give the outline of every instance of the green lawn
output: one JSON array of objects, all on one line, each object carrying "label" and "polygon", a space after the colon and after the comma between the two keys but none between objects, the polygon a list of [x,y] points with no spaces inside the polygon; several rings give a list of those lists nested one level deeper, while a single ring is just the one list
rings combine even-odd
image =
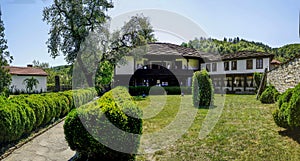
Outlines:
[{"label": "green lawn", "polygon": [[[275,108],[275,104],[268,105],[262,104],[256,100],[254,95],[228,95],[224,96],[216,95],[216,107],[213,109],[197,109],[191,106],[191,94],[183,97],[179,96],[151,96],[145,99],[136,101],[144,110],[145,118],[143,124],[143,136],[141,140],[140,152],[154,152],[152,153],[137,156],[137,160],[300,160],[300,144],[296,141],[300,134],[294,134],[295,139],[286,135],[284,129],[277,127],[272,118],[272,112]],[[212,129],[205,138],[199,138],[199,134],[200,130],[208,132]],[[185,130],[188,125],[191,118],[193,121],[189,129]],[[155,134],[158,133],[157,137],[147,137]],[[222,100],[225,100],[225,105],[222,107]],[[163,128],[169,129],[163,132]],[[207,114],[211,117],[206,119]],[[158,148],[162,150],[154,151]],[[185,134],[180,135],[181,131]],[[195,114],[195,119],[192,118]]]}]

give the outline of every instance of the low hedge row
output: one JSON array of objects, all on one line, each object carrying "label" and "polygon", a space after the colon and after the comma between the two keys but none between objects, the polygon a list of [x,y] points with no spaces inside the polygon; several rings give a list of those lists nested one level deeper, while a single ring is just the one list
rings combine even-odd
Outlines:
[{"label": "low hedge row", "polygon": [[273,116],[275,123],[279,126],[287,129],[291,129],[300,128],[300,84],[299,84],[294,88],[292,88],[287,90],[279,97],[278,104],[278,108],[273,112]]},{"label": "low hedge row", "polygon": [[[164,86],[166,87],[162,87],[168,95],[180,95],[182,93],[187,94],[191,94],[191,87],[183,86],[184,87],[172,86]],[[143,86],[139,86],[133,87],[135,86],[130,86],[129,89],[129,93],[133,96],[143,95],[144,94],[149,95],[149,92],[151,88],[158,88],[155,86],[151,87]],[[155,91],[152,93],[150,94],[155,94]],[[160,94],[164,94],[162,93],[157,93]]]},{"label": "low hedge row", "polygon": [[140,137],[139,135],[126,135],[129,134],[142,134],[142,112],[133,101],[132,97],[128,94],[128,89],[124,87],[116,87],[103,95],[100,99],[76,109],[69,113],[65,121],[64,127],[65,137],[71,149],[77,151],[81,160],[96,160],[100,158],[103,160],[129,160],[134,159],[135,155],[134,154],[138,148]]},{"label": "low hedge row", "polygon": [[9,98],[1,97],[0,100],[0,140],[0,144],[11,142],[19,139],[24,135],[28,135],[34,130],[41,126],[48,124],[55,119],[64,117],[70,110],[74,108],[77,101],[78,105],[82,105],[93,99],[96,95],[96,91],[91,89],[81,89],[83,90],[70,91],[55,93],[34,94],[30,95],[22,95],[12,96]]}]

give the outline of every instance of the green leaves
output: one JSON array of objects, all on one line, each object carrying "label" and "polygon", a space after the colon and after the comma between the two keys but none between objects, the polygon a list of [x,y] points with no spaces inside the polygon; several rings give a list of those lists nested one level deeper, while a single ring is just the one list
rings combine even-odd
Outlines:
[{"label": "green leaves", "polygon": [[295,88],[289,89],[284,92],[279,98],[278,103],[278,107],[273,113],[273,117],[276,124],[281,127],[289,129],[293,129],[300,128],[300,116],[299,118],[300,112],[300,84],[298,84]]},{"label": "green leaves", "polygon": [[33,91],[34,86],[36,88],[38,87],[36,86],[40,83],[39,82],[36,78],[32,77],[31,78],[27,78],[23,80],[23,84],[27,85],[26,86],[26,89],[28,93],[32,93]]},{"label": "green leaves", "polygon": [[17,95],[8,99],[0,95],[0,144],[6,143],[20,139],[21,136],[29,134],[34,130],[41,126],[49,124],[53,119],[62,118],[67,114],[70,110],[75,108],[75,104],[78,106],[85,104],[93,99],[96,95],[95,89],[80,89],[82,90],[68,91],[56,93],[37,94],[27,95]]},{"label": "green leaves", "polygon": [[99,96],[104,94],[104,93],[110,89],[111,84],[113,77],[114,66],[109,62],[107,61],[103,61],[105,62],[100,62],[96,74],[95,83],[95,87]]},{"label": "green leaves", "polygon": [[3,92],[8,91],[8,86],[9,86],[11,81],[11,77],[8,70],[3,67],[9,65],[7,64],[12,62],[13,58],[7,50],[8,48],[7,44],[7,40],[5,38],[4,30],[5,30],[3,22],[1,16],[2,16],[1,9],[0,12],[0,94]]},{"label": "green leaves", "polygon": [[142,110],[134,103],[132,98],[125,87],[117,87],[107,92],[99,99],[76,109],[69,113],[64,124],[64,129],[65,137],[71,149],[76,150],[81,155],[87,155],[89,160],[96,160],[100,158],[103,160],[134,160],[134,154],[137,150],[139,145],[140,137],[139,135],[135,136],[127,133],[141,134],[142,132]]},{"label": "green leaves", "polygon": [[209,77],[208,73],[206,70],[202,70],[194,73],[192,80],[192,89],[193,101],[194,107],[206,107],[213,106],[214,102],[214,91],[212,83],[212,81]]},{"label": "green leaves", "polygon": [[89,32],[92,32],[97,29],[105,22],[108,17],[105,13],[109,8],[113,8],[113,3],[106,0],[71,0],[73,1],[65,0],[54,0],[54,4],[48,7],[44,8],[43,13],[43,21],[45,21],[51,26],[49,34],[51,35],[47,42],[50,54],[54,58],[60,55],[59,50],[61,50],[66,57],[67,62],[72,63],[76,60],[77,53],[80,49],[80,45],[85,39],[88,36]]}]

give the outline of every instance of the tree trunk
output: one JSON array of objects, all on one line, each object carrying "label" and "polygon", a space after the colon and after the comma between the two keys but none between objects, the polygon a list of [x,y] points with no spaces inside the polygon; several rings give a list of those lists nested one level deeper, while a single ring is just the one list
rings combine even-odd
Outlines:
[{"label": "tree trunk", "polygon": [[83,63],[83,62],[80,55],[78,55],[77,60],[78,63],[84,75],[89,87],[93,87],[94,83],[93,84],[92,74],[88,72],[88,71],[84,64]]}]

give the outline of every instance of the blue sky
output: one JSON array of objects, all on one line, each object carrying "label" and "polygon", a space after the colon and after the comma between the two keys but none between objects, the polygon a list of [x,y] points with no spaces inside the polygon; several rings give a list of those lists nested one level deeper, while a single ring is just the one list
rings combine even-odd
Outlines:
[{"label": "blue sky", "polygon": [[[227,37],[239,37],[248,40],[261,42],[273,47],[279,47],[288,44],[295,43],[299,43],[299,18],[300,0],[206,0],[152,0],[122,0],[116,1],[113,0],[115,7],[108,12],[112,18],[134,10],[153,9],[166,10],[182,16],[197,24],[209,37],[220,39]],[[42,21],[42,12],[43,8],[51,4],[53,0],[1,0],[2,18],[6,28],[5,32],[8,42],[9,50],[14,59],[12,65],[19,66],[24,66],[34,60],[38,60],[42,62],[49,62],[51,66],[61,65],[66,64],[63,57],[59,57],[54,60],[50,56],[45,43],[48,38],[49,27],[46,23]],[[180,41],[164,35],[159,35],[158,39],[161,41],[166,41],[174,43],[180,43]]]}]

